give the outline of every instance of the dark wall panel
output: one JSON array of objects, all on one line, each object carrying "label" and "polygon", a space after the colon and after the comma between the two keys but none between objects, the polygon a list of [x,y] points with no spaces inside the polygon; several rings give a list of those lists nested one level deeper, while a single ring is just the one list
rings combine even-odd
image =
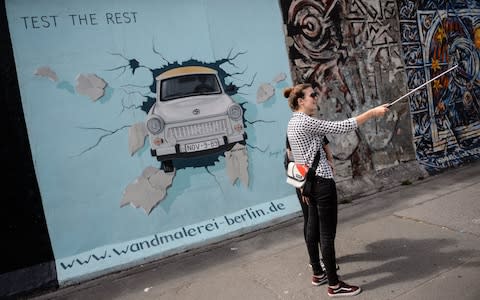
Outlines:
[{"label": "dark wall panel", "polygon": [[0,116],[0,129],[2,140],[0,148],[0,163],[4,179],[2,179],[2,207],[0,211],[2,246],[2,252],[0,262],[0,296],[9,295],[34,289],[40,287],[56,285],[56,278],[52,250],[49,237],[31,155],[23,113],[6,15],[4,0],[0,4],[0,56],[1,60],[0,77],[0,99],[1,103]]}]

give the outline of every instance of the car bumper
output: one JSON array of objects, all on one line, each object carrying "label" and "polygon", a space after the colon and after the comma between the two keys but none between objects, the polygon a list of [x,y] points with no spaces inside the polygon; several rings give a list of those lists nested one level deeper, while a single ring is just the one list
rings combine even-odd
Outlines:
[{"label": "car bumper", "polygon": [[163,147],[156,149],[151,149],[151,155],[157,158],[158,161],[161,161],[179,158],[186,158],[210,154],[212,153],[230,150],[231,146],[236,143],[243,143],[247,138],[246,132],[242,134],[229,136],[215,137],[211,137],[202,141],[196,142],[199,143],[215,140],[218,141],[218,147],[203,150],[193,151],[186,151],[188,145],[193,143],[178,143],[173,146],[167,147]]}]

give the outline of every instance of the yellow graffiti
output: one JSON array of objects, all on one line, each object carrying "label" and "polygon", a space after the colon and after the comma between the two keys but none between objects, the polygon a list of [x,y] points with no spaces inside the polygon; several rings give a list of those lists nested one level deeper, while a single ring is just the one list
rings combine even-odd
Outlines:
[{"label": "yellow graffiti", "polygon": [[436,91],[437,91],[442,88],[443,88],[442,84],[441,84],[440,80],[435,80],[434,83],[433,87],[435,90]]},{"label": "yellow graffiti", "polygon": [[440,69],[439,60],[435,59],[432,59],[432,68],[435,72],[436,71]]},{"label": "yellow graffiti", "polygon": [[435,37],[438,42],[441,43],[442,43],[445,38],[446,40],[446,35],[444,30],[441,26],[440,28],[439,26],[438,31]]},{"label": "yellow graffiti", "polygon": [[480,27],[477,27],[474,31],[474,44],[477,49],[480,49]]}]

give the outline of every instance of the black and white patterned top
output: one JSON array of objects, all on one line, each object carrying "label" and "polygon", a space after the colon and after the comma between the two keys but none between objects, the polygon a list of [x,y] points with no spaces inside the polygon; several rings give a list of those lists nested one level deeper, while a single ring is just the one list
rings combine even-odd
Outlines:
[{"label": "black and white patterned top", "polygon": [[326,153],[323,148],[324,138],[325,134],[344,134],[352,131],[359,127],[354,117],[341,121],[328,121],[316,119],[309,116],[302,112],[294,112],[288,124],[287,134],[293,156],[295,162],[305,164],[312,166],[316,152],[320,150],[320,158],[318,166],[316,170],[316,176],[327,178],[334,178],[332,169],[327,161]]}]

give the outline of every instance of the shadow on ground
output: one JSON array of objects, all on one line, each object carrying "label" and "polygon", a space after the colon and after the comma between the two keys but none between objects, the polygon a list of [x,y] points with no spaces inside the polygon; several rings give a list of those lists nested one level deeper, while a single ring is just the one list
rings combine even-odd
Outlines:
[{"label": "shadow on ground", "polygon": [[[341,278],[347,281],[360,277],[377,276],[384,273],[384,277],[369,282],[365,280],[361,285],[365,290],[406,281],[410,281],[418,279],[427,278],[438,273],[442,270],[447,270],[458,266],[459,261],[467,261],[471,258],[480,255],[480,250],[450,250],[457,247],[456,241],[449,239],[426,239],[422,240],[400,239],[388,239],[371,243],[366,246],[366,252],[338,257],[337,261],[340,265],[351,262],[379,262],[378,266],[355,272],[346,274]],[[463,266],[475,268],[480,267],[480,262],[466,262]]]}]

